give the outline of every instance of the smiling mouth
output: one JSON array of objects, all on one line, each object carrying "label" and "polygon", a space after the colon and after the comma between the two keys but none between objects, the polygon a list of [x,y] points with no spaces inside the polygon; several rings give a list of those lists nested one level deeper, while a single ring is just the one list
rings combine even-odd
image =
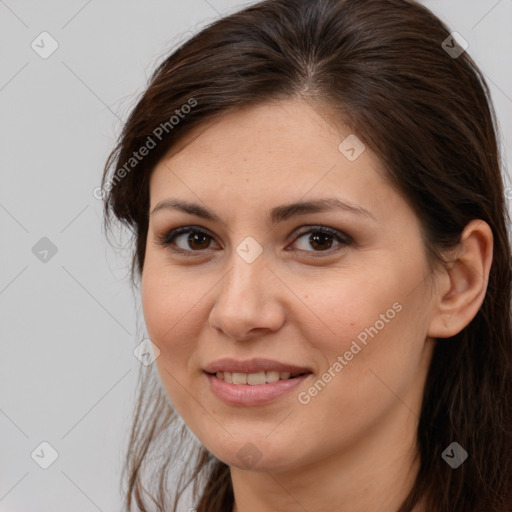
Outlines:
[{"label": "smiling mouth", "polygon": [[290,380],[301,376],[310,374],[312,372],[305,371],[293,373],[288,372],[268,371],[263,371],[251,373],[227,372],[220,371],[215,373],[211,373],[205,372],[209,375],[213,376],[220,380],[230,384],[241,385],[260,385],[273,383],[282,380]]}]

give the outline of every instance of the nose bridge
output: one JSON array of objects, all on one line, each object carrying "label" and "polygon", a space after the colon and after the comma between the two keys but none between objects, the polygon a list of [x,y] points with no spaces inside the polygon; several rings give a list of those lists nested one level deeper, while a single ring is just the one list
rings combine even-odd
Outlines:
[{"label": "nose bridge", "polygon": [[240,255],[241,249],[245,248],[241,244],[233,254],[230,264],[231,269],[227,274],[222,283],[222,298],[226,299],[230,302],[233,300],[238,307],[244,307],[242,300],[255,303],[262,299],[262,295],[265,291],[264,285],[268,278],[267,274],[271,274],[267,268],[267,262],[262,253],[254,259],[246,259],[244,254]]},{"label": "nose bridge", "polygon": [[283,314],[276,300],[271,298],[272,291],[271,286],[272,274],[267,267],[267,262],[262,253],[252,261],[234,251],[230,263],[230,269],[219,284],[219,288],[210,314],[210,325],[220,329],[227,335],[235,339],[244,339],[251,335],[251,331],[263,329],[277,330],[283,321]]}]

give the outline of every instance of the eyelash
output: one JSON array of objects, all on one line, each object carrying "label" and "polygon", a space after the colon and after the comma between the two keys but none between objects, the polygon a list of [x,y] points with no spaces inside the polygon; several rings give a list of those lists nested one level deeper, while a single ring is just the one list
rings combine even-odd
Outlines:
[{"label": "eyelash", "polygon": [[[181,254],[188,257],[193,257],[197,255],[193,253],[203,253],[209,249],[195,250],[187,250],[176,247],[173,241],[177,236],[186,233],[198,233],[206,236],[213,240],[213,237],[203,228],[191,226],[183,226],[170,231],[163,235],[157,235],[155,243],[168,248],[173,252]],[[319,233],[333,236],[339,244],[336,248],[323,251],[302,251],[307,253],[318,254],[313,257],[315,257],[332,254],[339,251],[345,247],[349,246],[353,243],[353,239],[349,236],[337,230],[324,226],[311,226],[307,229],[299,232],[293,240],[295,242],[301,237],[308,234]]]}]

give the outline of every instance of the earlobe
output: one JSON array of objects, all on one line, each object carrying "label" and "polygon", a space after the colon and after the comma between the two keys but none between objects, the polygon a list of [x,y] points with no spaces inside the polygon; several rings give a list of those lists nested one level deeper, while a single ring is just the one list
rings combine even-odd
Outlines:
[{"label": "earlobe", "polygon": [[433,298],[436,302],[428,333],[429,337],[445,338],[454,336],[467,326],[476,315],[482,304],[486,294],[493,254],[493,235],[490,226],[483,220],[476,219],[469,222],[462,233],[460,244],[454,252],[453,258],[443,271],[443,286],[438,286],[438,295]]}]

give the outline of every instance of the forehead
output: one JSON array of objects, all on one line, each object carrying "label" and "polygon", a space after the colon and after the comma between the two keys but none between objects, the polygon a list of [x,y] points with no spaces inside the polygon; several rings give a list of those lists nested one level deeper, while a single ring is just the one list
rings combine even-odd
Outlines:
[{"label": "forehead", "polygon": [[341,123],[335,126],[305,101],[294,100],[285,102],[264,104],[242,109],[196,127],[179,141],[156,166],[152,175],[150,193],[152,206],[164,199],[171,189],[183,192],[190,197],[194,195],[218,201],[221,197],[217,193],[221,191],[249,201],[256,198],[261,201],[280,202],[317,198],[328,192],[336,192],[368,209],[378,207],[377,203],[390,204],[396,194],[384,178],[384,172],[376,155],[362,144],[354,147],[357,158],[347,158],[346,146],[358,141],[348,128]]},{"label": "forehead", "polygon": [[[228,156],[234,160],[275,156],[285,157],[292,160],[296,154],[298,160],[302,156],[319,156],[320,153],[337,154],[339,150],[339,145],[352,131],[340,121],[336,126],[316,109],[303,100],[289,100],[285,101],[266,103],[244,108],[228,113],[215,120],[210,120],[193,129],[168,152],[164,158],[172,159],[176,162],[183,158],[189,158],[194,153],[198,155],[206,153],[210,156]],[[372,154],[371,158],[378,164],[376,157]]]}]

